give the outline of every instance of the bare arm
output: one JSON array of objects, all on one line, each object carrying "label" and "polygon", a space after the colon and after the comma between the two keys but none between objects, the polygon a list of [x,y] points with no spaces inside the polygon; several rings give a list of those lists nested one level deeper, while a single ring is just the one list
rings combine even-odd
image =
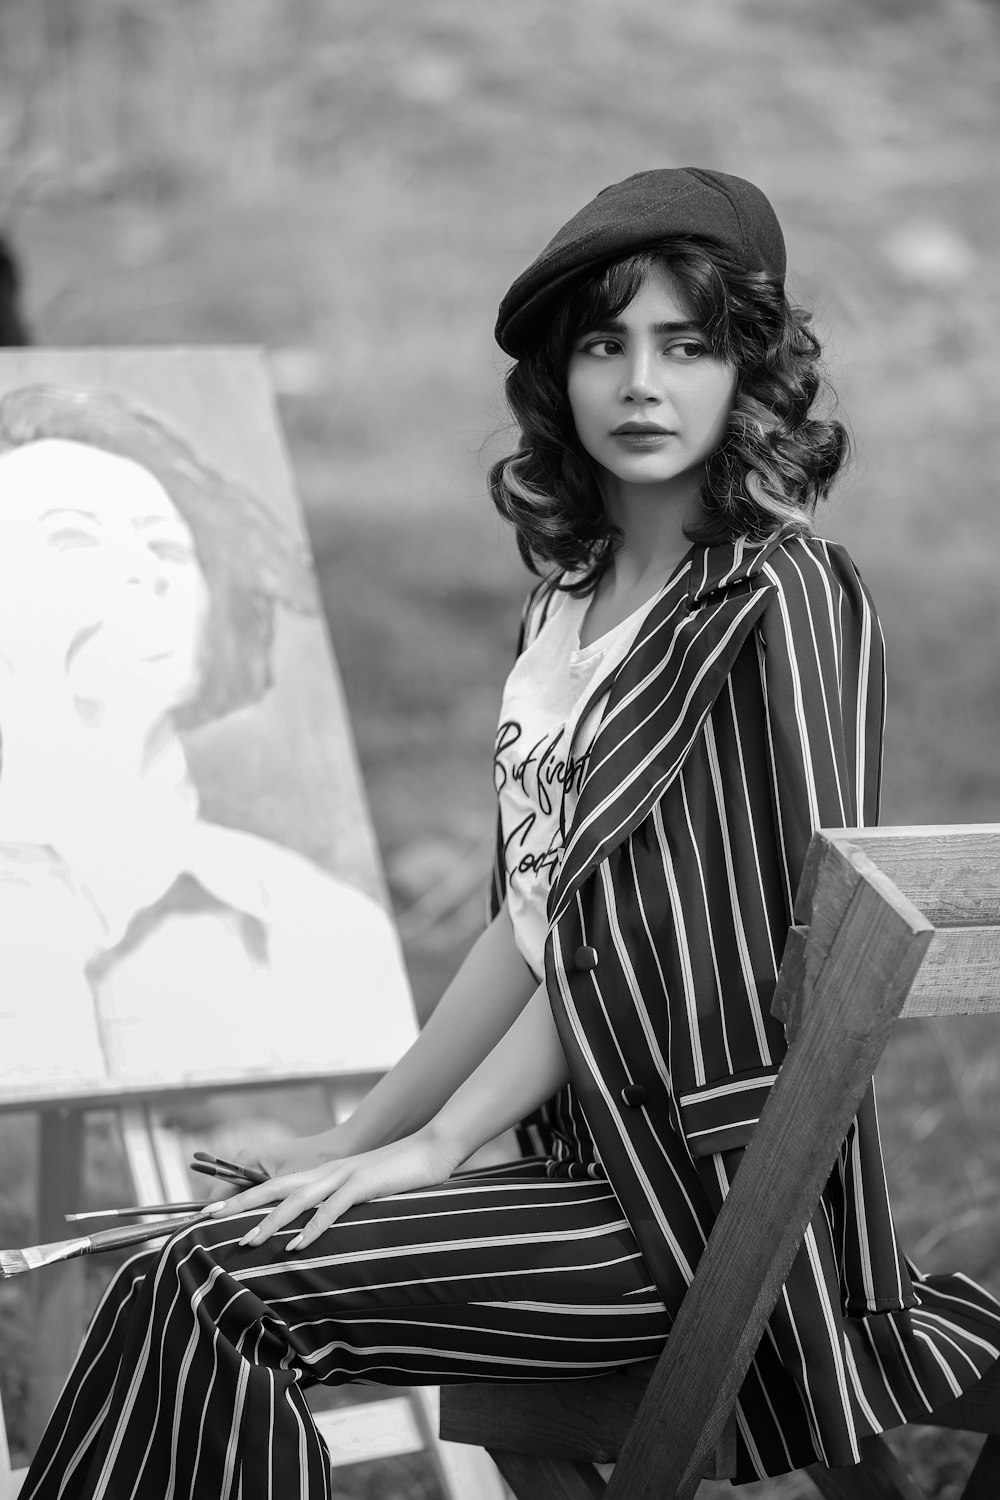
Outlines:
[{"label": "bare arm", "polygon": [[215,1211],[228,1214],[274,1204],[262,1222],[246,1235],[242,1243],[258,1245],[311,1208],[315,1211],[300,1234],[288,1242],[286,1249],[303,1249],[353,1205],[398,1192],[406,1192],[443,1183],[472,1152],[549,1098],[568,1079],[568,1069],[544,986],[539,986],[497,1044],[427,1124],[401,1139],[357,1155],[275,1178],[217,1205]]},{"label": "bare arm", "polygon": [[457,1165],[498,1134],[512,1126],[553,1096],[569,1079],[569,1068],[555,1025],[545,984],[538,986],[513,1023],[475,1071],[456,1090],[421,1133]]}]

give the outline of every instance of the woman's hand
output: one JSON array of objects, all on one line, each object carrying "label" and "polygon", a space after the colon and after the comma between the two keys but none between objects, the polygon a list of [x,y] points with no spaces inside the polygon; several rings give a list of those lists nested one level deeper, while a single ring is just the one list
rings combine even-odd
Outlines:
[{"label": "woman's hand", "polygon": [[[312,1136],[282,1138],[264,1143],[259,1142],[229,1149],[227,1153],[237,1162],[262,1170],[269,1179],[298,1172],[358,1153],[358,1146],[348,1138],[344,1122]],[[238,1189],[222,1177],[213,1182],[209,1197],[209,1202],[230,1201]]]},{"label": "woman's hand", "polygon": [[273,1178],[307,1170],[354,1154],[355,1149],[344,1135],[342,1126],[335,1126],[317,1134],[277,1141],[252,1154],[253,1162]]},{"label": "woman's hand", "polygon": [[444,1143],[433,1129],[426,1127],[411,1136],[369,1152],[285,1173],[211,1206],[206,1212],[221,1218],[274,1203],[272,1211],[240,1243],[256,1247],[311,1208],[316,1210],[301,1232],[285,1245],[287,1251],[306,1248],[351,1206],[391,1194],[438,1185],[446,1181],[460,1163],[461,1151]]}]

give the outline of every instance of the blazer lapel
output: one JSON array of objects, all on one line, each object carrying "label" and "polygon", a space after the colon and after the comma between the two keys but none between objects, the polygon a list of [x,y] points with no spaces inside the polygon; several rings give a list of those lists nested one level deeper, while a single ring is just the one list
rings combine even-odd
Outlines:
[{"label": "blazer lapel", "polygon": [[659,597],[614,678],[590,758],[549,905],[550,923],[558,919],[589,872],[635,830],[677,775],[742,646],[776,587],[757,578],[764,562],[779,540],[754,545],[742,539],[726,545],[695,548],[689,570],[672,579]]}]

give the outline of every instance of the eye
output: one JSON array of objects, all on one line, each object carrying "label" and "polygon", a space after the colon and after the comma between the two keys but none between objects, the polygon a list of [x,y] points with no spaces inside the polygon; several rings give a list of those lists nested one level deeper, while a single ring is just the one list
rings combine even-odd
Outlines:
[{"label": "eye", "polygon": [[47,544],[56,551],[61,552],[76,549],[94,548],[100,545],[100,539],[95,533],[76,528],[67,528],[53,530],[46,538]]},{"label": "eye", "polygon": [[698,340],[686,339],[673,344],[668,347],[668,352],[676,356],[683,362],[690,362],[706,355],[710,352],[705,344]]},{"label": "eye", "polygon": [[609,337],[598,337],[587,340],[582,346],[581,352],[588,354],[600,359],[610,358],[622,351],[621,342],[617,339]]},{"label": "eye", "polygon": [[158,539],[149,543],[149,549],[160,560],[181,565],[185,565],[191,562],[194,554],[190,546],[183,542],[164,539]]}]

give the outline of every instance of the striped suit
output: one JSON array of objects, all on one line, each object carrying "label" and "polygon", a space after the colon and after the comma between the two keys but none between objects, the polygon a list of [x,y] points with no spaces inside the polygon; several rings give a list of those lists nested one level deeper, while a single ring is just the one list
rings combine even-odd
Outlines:
[{"label": "striped suit", "polygon": [[239,1247],[238,1239],[263,1213],[206,1222],[173,1237],[162,1252],[136,1256],[123,1267],[105,1293],[25,1480],[22,1500],[333,1500],[331,1465],[302,1394],[309,1384],[369,1380],[397,1384],[584,1376],[657,1354],[667,1334],[668,1318],[609,1183],[551,1179],[540,1162],[525,1161],[489,1171],[455,1176],[443,1187],[388,1197],[355,1207],[302,1254],[285,1255],[293,1225],[257,1249]]},{"label": "striped suit", "polygon": [[[656,601],[612,684],[552,892],[545,978],[573,1082],[524,1129],[538,1154],[515,1164],[356,1207],[299,1256],[282,1254],[297,1225],[258,1249],[237,1247],[248,1218],[212,1222],[175,1236],[160,1255],[133,1259],[109,1287],[29,1473],[23,1499],[328,1496],[331,1487],[323,1450],[301,1395],[308,1383],[366,1379],[403,1382],[585,1375],[658,1353],[783,1053],[783,1034],[768,1005],[811,828],[876,819],[883,705],[882,643],[872,606],[845,552],[821,541],[697,549]],[[869,1099],[845,1146],[740,1395],[740,1478],[856,1459],[861,1435],[926,1413],[974,1381],[1000,1350],[1000,1306],[962,1277],[915,1277],[898,1255],[886,1196],[873,1098]],[[544,584],[528,603],[521,640],[533,640],[552,595]],[[503,900],[504,870],[498,861],[493,901]]]},{"label": "striped suit", "polygon": [[[533,1144],[556,1158],[555,1173],[607,1172],[668,1309],[677,1307],[784,1054],[784,1034],[769,1008],[806,847],[814,827],[874,824],[878,814],[884,705],[883,640],[872,603],[846,551],[822,539],[698,548],[657,600],[612,684],[549,903],[546,980],[573,1083],[528,1126]],[[898,1253],[885,1182],[874,1099],[871,1092],[847,1141],[744,1386],[737,1415],[740,1475],[775,1473],[820,1459],[835,1466],[859,1461],[859,1438],[930,1410],[975,1381],[1000,1351],[1000,1308],[988,1294],[959,1277],[919,1278]],[[522,624],[522,647],[535,638],[553,594],[544,583],[530,598]],[[502,839],[498,838],[493,903],[503,895]]]}]

